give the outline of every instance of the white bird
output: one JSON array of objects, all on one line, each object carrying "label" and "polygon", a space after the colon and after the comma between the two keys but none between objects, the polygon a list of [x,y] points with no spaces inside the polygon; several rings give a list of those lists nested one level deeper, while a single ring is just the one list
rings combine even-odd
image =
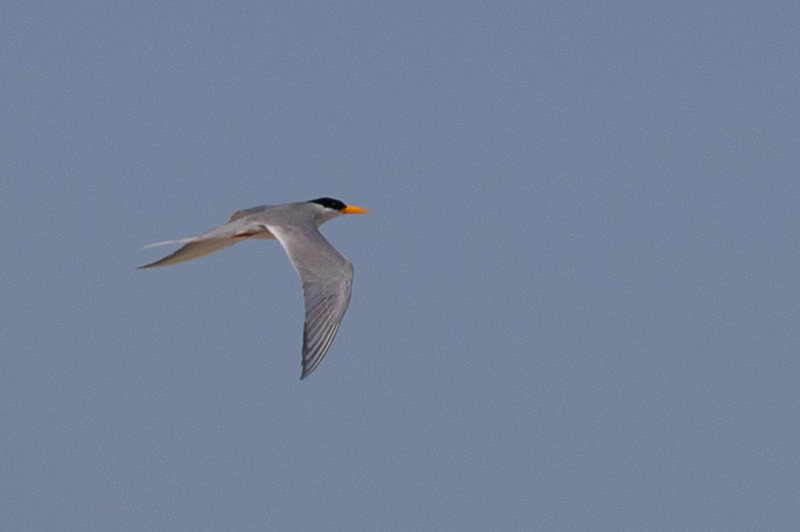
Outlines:
[{"label": "white bird", "polygon": [[138,268],[141,269],[168,266],[185,262],[216,252],[249,238],[262,239],[277,239],[283,247],[300,278],[304,297],[305,317],[303,341],[301,380],[309,375],[319,364],[331,345],[350,301],[353,272],[353,265],[331,245],[318,231],[318,226],[343,214],[368,214],[367,210],[347,205],[336,199],[320,198],[311,201],[269,206],[260,206],[235,212],[227,223],[196,236],[151,244],[147,248],[163,245],[184,244],[179,250],[157,261]]}]

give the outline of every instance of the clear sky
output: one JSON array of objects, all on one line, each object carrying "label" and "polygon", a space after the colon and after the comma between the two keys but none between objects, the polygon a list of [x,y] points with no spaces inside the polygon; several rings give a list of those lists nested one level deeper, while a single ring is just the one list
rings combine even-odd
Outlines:
[{"label": "clear sky", "polygon": [[[0,530],[173,530],[625,530],[796,530],[800,517],[800,141],[800,2],[780,2],[147,2],[5,2],[0,19],[0,457]],[[332,348],[312,376],[299,381],[303,312],[299,280],[275,241],[249,242],[193,262],[159,270],[136,271],[171,249],[140,249],[148,243],[196,234],[222,223],[237,209],[330,196],[371,210],[371,215],[336,219],[321,231],[356,266],[352,302]]]}]

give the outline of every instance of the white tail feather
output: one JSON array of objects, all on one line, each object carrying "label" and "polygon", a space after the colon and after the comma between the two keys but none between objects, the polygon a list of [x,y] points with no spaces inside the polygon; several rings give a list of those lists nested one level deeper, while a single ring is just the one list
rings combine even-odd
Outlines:
[{"label": "white tail feather", "polygon": [[199,240],[199,238],[195,236],[196,237],[189,237],[178,239],[171,240],[150,244],[145,246],[140,249],[147,249],[160,246],[169,245],[180,244],[184,244],[192,242]]}]

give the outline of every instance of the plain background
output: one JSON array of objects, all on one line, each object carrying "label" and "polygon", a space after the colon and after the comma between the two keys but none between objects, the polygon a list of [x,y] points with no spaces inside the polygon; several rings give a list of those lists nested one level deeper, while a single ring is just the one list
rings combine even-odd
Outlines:
[{"label": "plain background", "polygon": [[[155,2],[8,2],[0,18],[0,529],[11,531],[170,530],[796,530],[800,519],[800,245],[800,3],[794,2]],[[194,262],[160,270],[135,270],[171,249],[140,250],[147,243],[196,234],[224,222],[237,209],[330,196],[371,210],[371,215],[339,218],[322,227],[324,235],[356,265],[353,300],[330,352],[312,376],[299,382],[303,302],[297,277],[277,242],[249,242]]]}]

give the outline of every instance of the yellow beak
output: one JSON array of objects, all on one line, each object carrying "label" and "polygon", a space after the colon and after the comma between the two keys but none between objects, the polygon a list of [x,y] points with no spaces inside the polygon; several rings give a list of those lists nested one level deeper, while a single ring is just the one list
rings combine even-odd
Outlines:
[{"label": "yellow beak", "polygon": [[345,208],[340,211],[344,214],[367,214],[370,212],[365,209],[359,208],[361,207],[351,206],[346,206]]}]

